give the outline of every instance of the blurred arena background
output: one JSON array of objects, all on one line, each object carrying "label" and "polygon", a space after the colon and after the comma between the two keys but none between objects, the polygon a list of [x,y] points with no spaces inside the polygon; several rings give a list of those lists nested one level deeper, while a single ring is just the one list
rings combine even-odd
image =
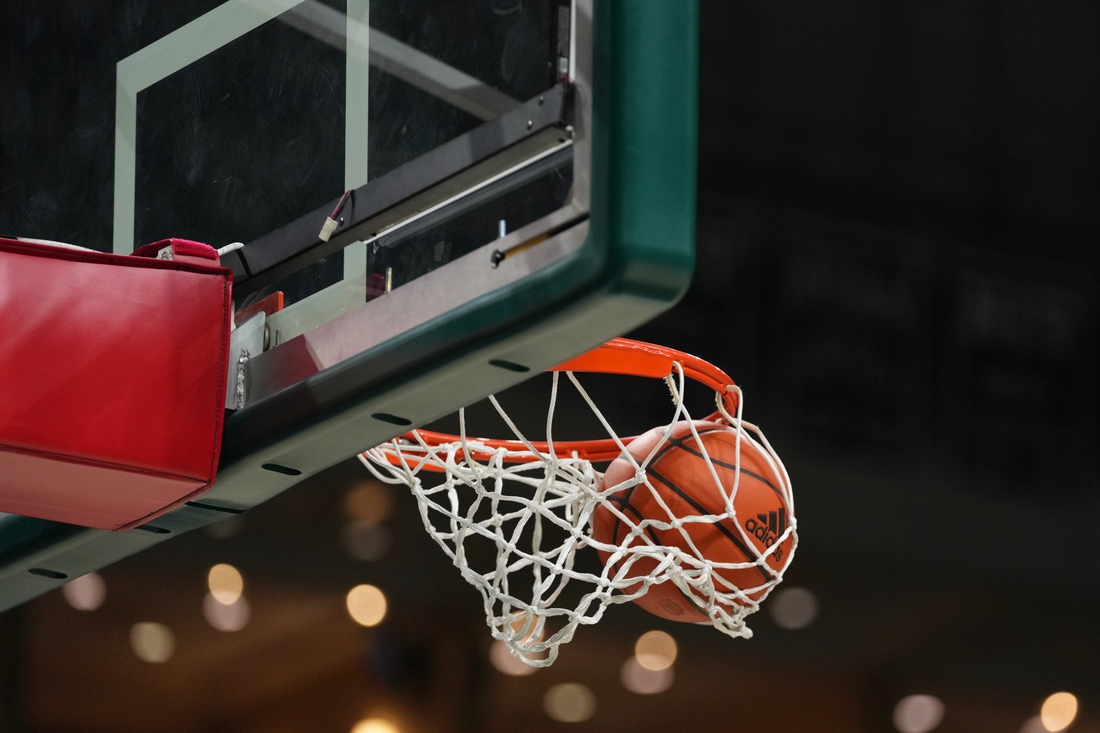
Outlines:
[{"label": "blurred arena background", "polygon": [[[0,617],[0,730],[7,732],[284,732],[428,733],[700,730],[758,732],[874,733],[1100,731],[1100,592],[1098,474],[1097,307],[1100,217],[1100,5],[1082,0],[1048,3],[1033,0],[703,0],[699,258],[694,286],[679,307],[633,335],[699,354],[729,372],[746,390],[748,412],[783,454],[797,490],[802,544],[782,591],[753,620],[755,639],[735,642],[712,630],[664,623],[633,607],[617,607],[600,626],[582,629],[554,667],[527,674],[494,653],[478,600],[423,531],[412,497],[374,483],[356,461],[340,466],[244,516],[167,543]],[[3,74],[37,74],[60,90],[49,113],[63,120],[79,102],[46,62],[66,36],[64,27],[17,43],[19,7],[0,10],[7,36]],[[675,656],[657,639],[658,653],[635,649],[640,636],[656,629],[673,637]],[[33,200],[21,208],[3,199],[9,228],[34,220]],[[606,412],[637,410],[623,395],[607,394]]]}]

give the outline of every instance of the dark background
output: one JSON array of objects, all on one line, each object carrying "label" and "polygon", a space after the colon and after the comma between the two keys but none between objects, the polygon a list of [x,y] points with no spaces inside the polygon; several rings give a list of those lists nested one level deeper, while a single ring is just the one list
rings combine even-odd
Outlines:
[{"label": "dark background", "polygon": [[[352,562],[341,549],[342,497],[366,476],[355,462],[335,468],[247,515],[232,538],[194,533],[103,571],[109,594],[100,611],[80,614],[53,593],[5,615],[3,720],[11,731],[347,731],[364,715],[389,715],[407,731],[603,730],[890,731],[893,704],[912,692],[938,695],[947,707],[941,731],[1018,731],[1050,692],[1071,690],[1083,707],[1073,731],[1100,731],[1100,565],[1098,557],[1097,237],[1100,227],[1100,6],[1085,0],[834,0],[703,0],[699,236],[697,279],[681,305],[634,335],[697,353],[729,372],[745,387],[748,417],[761,424],[786,461],[796,488],[802,543],[786,583],[811,589],[822,604],[818,621],[803,631],[782,631],[763,612],[754,618],[755,639],[732,641],[708,629],[662,623],[633,608],[615,608],[598,627],[582,629],[553,668],[522,678],[504,677],[489,665],[480,601],[423,532],[411,498],[398,494],[389,555],[375,563]],[[617,673],[638,634],[653,627],[673,633],[682,647],[670,691],[646,698],[622,690]],[[206,569],[228,561],[243,571],[254,617],[246,630],[230,635],[209,629],[200,613]],[[600,705],[592,721],[571,726],[551,721],[541,709],[544,690],[559,681],[583,682],[595,691]],[[377,584],[391,597],[390,617],[376,630],[356,628],[343,610],[343,593],[361,581]],[[164,666],[141,663],[128,648],[129,628],[137,621],[165,622],[176,633],[177,655]],[[3,149],[4,228],[23,224],[37,192],[9,193],[15,154]],[[4,125],[13,119],[13,96],[3,95]],[[3,58],[9,73],[18,57],[11,43]],[[58,234],[21,228],[27,237]]]}]

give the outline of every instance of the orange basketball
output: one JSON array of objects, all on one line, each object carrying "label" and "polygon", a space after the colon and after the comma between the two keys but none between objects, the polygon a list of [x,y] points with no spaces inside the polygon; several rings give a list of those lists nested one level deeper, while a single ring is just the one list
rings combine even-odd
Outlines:
[{"label": "orange basketball", "polygon": [[[724,514],[725,498],[734,486],[737,451],[737,434],[732,428],[713,422],[695,421],[695,428],[722,484],[721,494],[687,422],[678,422],[647,468],[647,479],[676,518]],[[728,518],[718,523],[686,523],[682,526],[705,559],[715,562],[736,563],[753,562],[778,541],[789,524],[783,480],[758,448],[744,436],[741,441],[740,479],[733,505],[744,537]],[[708,622],[706,614],[671,581],[651,586],[646,594],[633,601],[652,614],[666,619],[683,622]],[[669,523],[672,519],[643,482],[607,499],[636,524],[647,518]],[[628,540],[631,528],[602,503],[593,515],[593,539],[616,545]],[[742,591],[748,591],[774,579],[765,567],[718,569],[714,572]],[[633,478],[636,470],[626,458],[618,458],[609,467],[602,480],[601,490],[606,490]],[[627,449],[639,465],[663,438],[665,428],[657,428],[638,437]],[[651,527],[645,530],[652,542],[694,554],[679,529],[661,530]],[[782,572],[790,561],[793,533],[765,561],[770,568]],[[643,556],[631,566],[630,576],[643,576],[654,569],[658,561]],[[754,600],[763,595],[763,589],[746,594]],[[599,556],[606,566],[610,555],[601,551]],[[717,590],[729,593],[729,589],[716,583]],[[745,544],[745,536],[752,542],[752,549]],[[634,542],[640,544],[645,541],[635,537]]]}]

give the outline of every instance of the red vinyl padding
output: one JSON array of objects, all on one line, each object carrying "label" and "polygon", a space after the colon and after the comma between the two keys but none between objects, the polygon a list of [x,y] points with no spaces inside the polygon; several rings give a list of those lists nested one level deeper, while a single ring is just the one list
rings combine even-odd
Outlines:
[{"label": "red vinyl padding", "polygon": [[216,253],[208,265],[196,264],[197,251],[182,262],[86,252],[0,239],[0,511],[117,531],[147,521],[211,487],[215,477],[221,440],[229,350],[232,272],[219,266]]}]

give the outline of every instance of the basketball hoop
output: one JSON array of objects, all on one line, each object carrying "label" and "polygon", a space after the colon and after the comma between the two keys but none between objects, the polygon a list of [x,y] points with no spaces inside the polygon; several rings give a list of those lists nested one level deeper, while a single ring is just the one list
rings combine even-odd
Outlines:
[{"label": "basketball hoop", "polygon": [[[740,390],[726,374],[706,361],[675,350],[625,339],[616,339],[553,369],[545,441],[528,441],[494,396],[488,398],[513,433],[514,439],[486,439],[467,436],[465,411],[459,411],[459,435],[416,430],[361,454],[362,463],[382,482],[407,485],[417,498],[425,527],[470,583],[481,591],[490,632],[526,664],[539,667],[553,664],[560,645],[571,640],[578,626],[598,623],[608,605],[633,601],[655,614],[675,620],[708,623],[731,637],[752,637],[745,621],[781,580],[798,544],[793,496],[787,470],[758,427],[742,420],[743,397]],[[663,379],[671,392],[675,411],[670,422],[641,436],[620,438],[575,374],[598,373]],[[579,393],[608,435],[598,440],[554,441],[554,415],[562,374]],[[683,399],[688,378],[715,392],[716,411],[702,420],[692,420]],[[583,550],[591,547],[602,562],[602,571],[587,567]],[[602,472],[593,464],[609,464]]]}]

